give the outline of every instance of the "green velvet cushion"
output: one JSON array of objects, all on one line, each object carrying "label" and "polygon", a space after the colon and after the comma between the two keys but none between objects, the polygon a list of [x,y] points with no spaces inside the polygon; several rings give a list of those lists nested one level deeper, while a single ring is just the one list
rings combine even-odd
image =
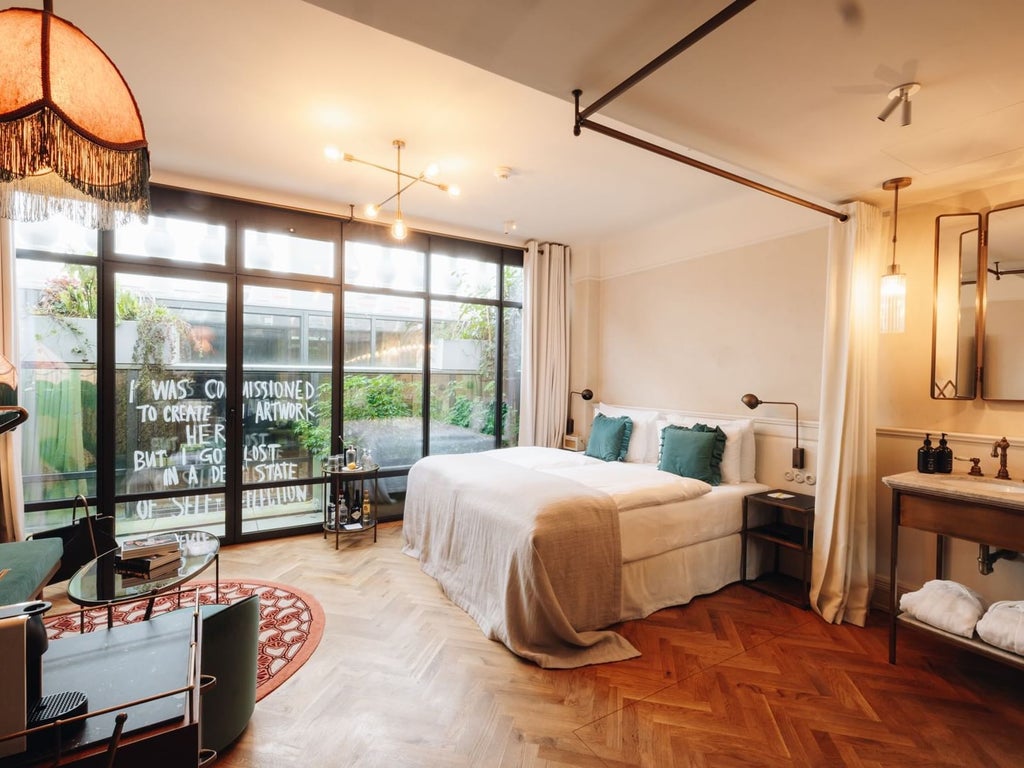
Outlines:
[{"label": "green velvet cushion", "polygon": [[595,417],[585,451],[585,455],[608,461],[624,461],[627,453],[632,430],[632,421],[628,416],[608,417],[599,413]]},{"label": "green velvet cushion", "polygon": [[698,423],[690,427],[691,431],[700,432],[713,433],[716,438],[711,460],[711,471],[713,480],[709,481],[712,485],[718,485],[722,482],[721,471],[721,463],[723,459],[727,436],[723,430],[718,426],[712,427],[702,423]]},{"label": "green velvet cushion", "polygon": [[662,430],[661,450],[658,469],[685,477],[691,477],[713,484],[720,482],[720,473],[715,483],[715,472],[712,468],[713,458],[716,451],[717,437],[714,432],[698,431],[689,428],[670,425]]}]

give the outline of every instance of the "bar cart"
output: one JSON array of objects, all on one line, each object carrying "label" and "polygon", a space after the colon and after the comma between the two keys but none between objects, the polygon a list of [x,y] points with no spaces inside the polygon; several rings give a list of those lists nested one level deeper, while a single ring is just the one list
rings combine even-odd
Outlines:
[{"label": "bar cart", "polygon": [[373,541],[377,542],[377,505],[379,464],[368,462],[357,464],[347,461],[345,455],[334,455],[324,459],[322,465],[323,476],[327,479],[324,486],[323,507],[323,535],[325,539],[330,532],[335,535],[335,549],[339,548],[339,540],[342,535],[373,531]]}]

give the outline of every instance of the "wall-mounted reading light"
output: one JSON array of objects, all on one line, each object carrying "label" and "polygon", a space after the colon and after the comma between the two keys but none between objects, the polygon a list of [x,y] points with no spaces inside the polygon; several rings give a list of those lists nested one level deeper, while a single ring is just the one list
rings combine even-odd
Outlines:
[{"label": "wall-mounted reading light", "polygon": [[[567,413],[571,413],[572,401],[572,395],[580,395],[581,399],[585,401],[589,401],[594,397],[592,390],[588,389],[584,389],[580,391],[571,391],[569,395],[568,402]],[[573,434],[574,428],[574,422],[570,415],[567,419],[567,425],[566,434]]]},{"label": "wall-mounted reading light", "polygon": [[759,399],[756,395],[748,393],[742,396],[741,400],[748,408],[753,409],[757,408],[760,404],[777,404],[792,405],[796,409],[795,426],[795,446],[792,452],[792,464],[793,468],[801,469],[804,468],[804,449],[799,446],[799,410],[798,406],[795,402],[785,401],[764,401]]}]

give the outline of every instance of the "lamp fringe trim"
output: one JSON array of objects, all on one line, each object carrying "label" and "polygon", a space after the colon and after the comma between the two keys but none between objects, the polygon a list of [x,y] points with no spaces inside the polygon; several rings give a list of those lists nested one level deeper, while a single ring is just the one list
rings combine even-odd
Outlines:
[{"label": "lamp fringe trim", "polygon": [[57,213],[94,228],[112,229],[115,225],[147,220],[150,208],[149,191],[149,153],[145,143],[129,149],[117,149],[99,144],[83,135],[48,107],[14,121],[0,122],[0,217],[21,221],[41,221]]}]

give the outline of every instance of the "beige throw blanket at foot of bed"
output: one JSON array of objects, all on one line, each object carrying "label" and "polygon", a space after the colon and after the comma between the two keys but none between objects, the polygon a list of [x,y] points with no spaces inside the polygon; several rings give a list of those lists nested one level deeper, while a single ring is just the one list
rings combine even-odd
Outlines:
[{"label": "beige throw blanket at foot of bed", "polygon": [[617,622],[621,599],[621,550],[617,507],[609,496],[570,480],[479,455],[425,457],[410,469],[403,522],[406,553],[419,559],[423,570],[438,581],[449,598],[473,617],[488,637],[503,642],[511,651],[546,668],[569,668],[636,657],[640,653],[616,632],[601,629]]}]

